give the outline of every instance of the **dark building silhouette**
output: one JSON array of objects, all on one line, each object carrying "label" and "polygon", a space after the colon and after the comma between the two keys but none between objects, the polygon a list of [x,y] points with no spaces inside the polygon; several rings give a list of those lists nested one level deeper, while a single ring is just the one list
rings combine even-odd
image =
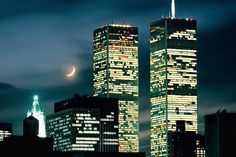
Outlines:
[{"label": "dark building silhouette", "polygon": [[168,134],[168,156],[171,157],[205,157],[204,142],[204,137],[200,135],[197,135],[195,132],[191,131],[185,131],[185,121],[179,120],[180,121],[176,121],[176,131],[169,131]]},{"label": "dark building silhouette", "polygon": [[0,148],[1,152],[7,152],[9,155],[20,154],[30,155],[30,152],[36,153],[37,155],[42,153],[45,154],[52,152],[53,148],[53,142],[52,138],[42,138],[35,136],[36,137],[22,136],[10,136],[3,141],[5,142],[0,143]]},{"label": "dark building silhouette", "polygon": [[114,98],[102,98],[86,96],[81,96],[77,94],[74,97],[55,103],[54,108],[54,113],[48,116],[46,122],[47,136],[53,137],[54,141],[53,147],[55,151],[84,151],[107,152],[118,152],[118,99]]},{"label": "dark building silhouette", "polygon": [[38,134],[39,122],[36,118],[31,115],[31,116],[28,117],[23,120],[23,136],[34,137],[36,137]]},{"label": "dark building silhouette", "polygon": [[41,138],[36,135],[38,135],[38,131],[39,123],[37,119],[32,116],[29,116],[23,120],[23,131],[24,135],[22,136],[11,136],[7,138],[4,139],[4,141],[0,142],[0,152],[5,155],[10,157],[13,156],[38,156],[47,154],[52,153],[53,147],[53,139],[51,138]]},{"label": "dark building silhouette", "polygon": [[230,157],[235,156],[236,145],[235,140],[236,142],[236,113],[227,113],[225,109],[222,111],[218,110],[218,112],[214,114],[206,115],[205,118],[205,132],[206,152],[206,156],[209,157]]},{"label": "dark building silhouette", "polygon": [[136,152],[131,153],[119,152],[81,152],[75,151],[65,152],[55,151],[57,152],[53,152],[52,157],[145,157],[145,153],[144,152],[134,153]]},{"label": "dark building silhouette", "polygon": [[0,123],[0,141],[1,141],[5,140],[3,139],[12,135],[12,123]]}]

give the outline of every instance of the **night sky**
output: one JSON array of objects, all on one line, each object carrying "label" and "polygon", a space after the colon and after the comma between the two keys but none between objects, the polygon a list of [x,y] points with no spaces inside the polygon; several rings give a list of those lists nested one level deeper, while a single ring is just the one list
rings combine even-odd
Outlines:
[{"label": "night sky", "polygon": [[[34,93],[39,95],[40,103],[46,115],[53,113],[53,106],[55,102],[71,97],[77,92],[83,95],[92,95],[92,78],[93,30],[104,25],[112,23],[119,23],[130,24],[139,28],[139,51],[140,105],[140,123],[141,151],[149,151],[150,121],[149,84],[149,27],[151,22],[158,20],[169,15],[171,0],[53,0],[8,0],[0,2],[0,122],[13,122],[13,134],[22,134],[22,121],[26,116],[27,111],[31,106]],[[204,114],[214,113],[219,109],[226,109],[230,112],[236,112],[236,8],[236,0],[176,0],[176,18],[192,18],[197,20],[198,52],[197,51],[198,63],[198,103],[199,125],[199,133],[204,134]],[[74,79],[67,79],[64,74],[70,69],[73,64],[78,70]]]}]

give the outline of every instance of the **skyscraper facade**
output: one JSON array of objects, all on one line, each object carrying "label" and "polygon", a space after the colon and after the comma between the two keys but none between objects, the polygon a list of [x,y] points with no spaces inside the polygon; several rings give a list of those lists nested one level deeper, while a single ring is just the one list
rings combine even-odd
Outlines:
[{"label": "skyscraper facade", "polygon": [[119,152],[139,152],[139,126],[138,119],[139,115],[138,92],[138,31],[137,27],[133,27],[129,25],[112,24],[96,29],[94,32],[93,47],[94,45],[93,60],[93,96],[105,97],[118,98],[119,100]]},{"label": "skyscraper facade", "polygon": [[1,141],[5,140],[3,139],[12,135],[12,123],[0,123],[0,141]]},{"label": "skyscraper facade", "polygon": [[32,107],[29,111],[28,109],[27,116],[27,117],[31,116],[31,115],[37,119],[38,119],[39,123],[39,129],[38,136],[41,137],[46,137],[46,133],[45,118],[44,112],[41,110],[39,102],[39,99],[37,95],[35,95],[34,98],[32,105]]},{"label": "skyscraper facade", "polygon": [[158,21],[151,23],[150,30],[150,86],[151,108],[151,156],[160,157],[164,157],[168,156],[168,131],[176,131],[176,120],[185,120],[185,130],[197,132],[197,55],[196,20],[186,19],[165,18]]},{"label": "skyscraper facade", "polygon": [[53,137],[54,141],[53,148],[56,151],[83,151],[106,152],[118,152],[118,99],[110,98],[100,98],[84,96],[80,96],[76,94],[72,98],[55,103],[54,109],[54,113],[48,116],[47,117],[47,133],[48,137]]}]

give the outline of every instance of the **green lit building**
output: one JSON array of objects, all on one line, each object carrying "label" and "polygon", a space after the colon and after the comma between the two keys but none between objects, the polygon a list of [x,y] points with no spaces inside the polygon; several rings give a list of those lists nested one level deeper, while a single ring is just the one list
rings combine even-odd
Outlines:
[{"label": "green lit building", "polygon": [[190,131],[197,132],[197,55],[196,20],[186,19],[165,18],[158,21],[151,23],[150,30],[150,85],[151,107],[151,157],[168,157],[168,131],[176,131],[176,120],[185,120],[185,125],[186,131]]},{"label": "green lit building", "polygon": [[119,152],[139,152],[139,126],[138,119],[139,115],[138,92],[138,31],[137,27],[133,27],[129,25],[112,24],[96,29],[94,32],[93,47],[94,45],[93,60],[93,96],[105,97],[118,98],[119,100]]},{"label": "green lit building", "polygon": [[84,96],[80,96],[76,94],[74,97],[55,103],[54,109],[54,113],[48,116],[46,121],[47,135],[49,137],[53,137],[53,151],[81,151],[104,152],[118,152],[118,99],[112,98],[103,98]]}]

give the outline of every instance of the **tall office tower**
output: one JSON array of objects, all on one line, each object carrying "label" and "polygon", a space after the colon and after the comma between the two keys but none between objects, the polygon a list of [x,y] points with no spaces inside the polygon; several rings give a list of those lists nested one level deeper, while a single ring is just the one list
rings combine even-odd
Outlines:
[{"label": "tall office tower", "polygon": [[226,110],[221,111],[219,109],[218,112],[214,114],[206,115],[205,118],[205,135],[206,155],[208,157],[227,157],[234,156],[236,147],[235,141],[236,141],[236,113],[229,113],[228,114]]},{"label": "tall office tower", "polygon": [[94,96],[104,97],[119,98],[119,152],[139,152],[139,124],[138,119],[139,115],[138,92],[138,31],[137,27],[132,27],[129,25],[110,24],[94,31],[94,38],[93,43],[94,47],[93,58],[93,92]]},{"label": "tall office tower", "polygon": [[5,137],[8,137],[12,135],[12,123],[0,123],[0,141],[3,141]]},{"label": "tall office tower", "polygon": [[38,136],[41,137],[46,137],[46,133],[45,120],[45,116],[43,111],[41,110],[40,105],[38,100],[38,96],[36,94],[34,97],[34,101],[33,101],[31,110],[28,110],[27,115],[27,117],[31,116],[31,115],[37,119],[38,119],[39,123],[39,132]]},{"label": "tall office tower", "polygon": [[174,131],[176,128],[176,120],[185,120],[186,131],[193,131],[197,132],[197,59],[196,52],[197,54],[196,24],[196,20],[188,19],[177,19],[173,18],[164,18],[158,21],[151,23],[150,30],[150,86],[151,108],[151,156],[160,157],[164,157],[168,156],[168,148],[167,143],[168,135],[168,131]]},{"label": "tall office tower", "polygon": [[118,100],[113,98],[103,98],[84,96],[75,95],[72,98],[55,103],[54,108],[54,113],[48,116],[46,121],[47,125],[47,135],[54,138],[54,142],[53,149],[56,151],[84,151],[107,152],[118,152]]}]

